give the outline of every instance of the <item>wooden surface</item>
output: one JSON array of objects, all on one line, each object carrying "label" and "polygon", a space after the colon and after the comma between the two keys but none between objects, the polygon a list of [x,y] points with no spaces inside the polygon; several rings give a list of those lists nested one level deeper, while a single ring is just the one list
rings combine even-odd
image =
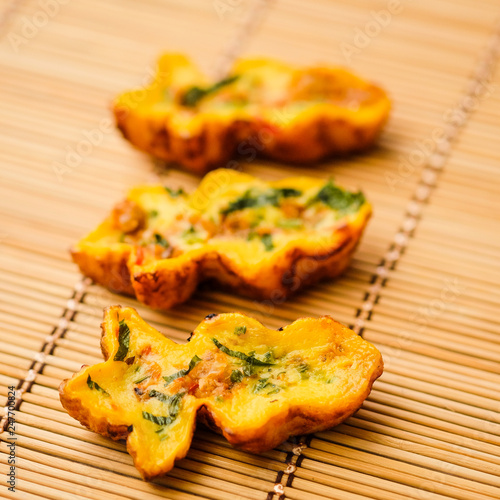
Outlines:
[{"label": "wooden surface", "polygon": [[[155,498],[270,499],[496,499],[500,497],[500,364],[499,325],[500,81],[494,69],[499,48],[498,21],[500,6],[494,0],[350,1],[183,1],[152,0],[66,1],[4,0],[0,7],[0,180],[0,324],[0,403],[5,410],[8,385],[17,387],[17,492],[8,492],[4,479],[7,468],[6,444],[0,444],[1,497],[67,499]],[[319,284],[283,304],[262,304],[212,290],[200,291],[190,302],[167,313],[154,312],[82,280],[67,251],[70,245],[91,229],[132,184],[159,181],[192,188],[199,179],[177,170],[164,170],[127,144],[109,124],[109,100],[122,90],[146,84],[160,51],[186,51],[210,74],[219,75],[235,55],[266,55],[301,64],[328,63],[346,66],[387,88],[394,102],[393,114],[376,148],[366,154],[327,162],[312,168],[242,161],[243,170],[270,180],[300,173],[326,178],[333,175],[341,184],[362,188],[376,211],[348,272],[336,282]],[[275,328],[300,316],[330,314],[376,344],[384,355],[386,370],[360,411],[342,425],[330,431],[297,439],[259,457],[235,451],[221,437],[201,429],[196,433],[190,453],[168,476],[154,483],[142,482],[123,446],[85,430],[61,409],[56,388],[62,380],[84,365],[101,361],[98,343],[103,306],[130,303],[154,326],[180,342],[207,313],[243,310]],[[68,162],[67,154],[81,146],[90,130],[95,144]]]}]

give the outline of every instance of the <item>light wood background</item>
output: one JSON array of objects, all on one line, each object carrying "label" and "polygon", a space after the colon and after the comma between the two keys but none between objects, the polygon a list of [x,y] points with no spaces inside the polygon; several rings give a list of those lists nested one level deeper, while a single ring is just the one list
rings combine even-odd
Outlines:
[{"label": "light wood background", "polygon": [[[500,495],[500,347],[499,343],[500,81],[494,67],[499,49],[498,21],[500,6],[495,0],[340,0],[336,1],[180,0],[4,0],[0,6],[0,273],[0,406],[5,409],[8,385],[18,387],[17,432],[17,492],[11,494],[1,479],[0,497],[68,499],[164,498],[356,500],[367,499],[498,499]],[[114,295],[81,279],[66,250],[94,226],[134,183],[165,182],[192,188],[199,180],[178,170],[164,170],[124,141],[109,125],[111,99],[122,90],[146,84],[160,51],[188,52],[209,74],[220,75],[233,56],[265,55],[300,64],[330,63],[344,65],[387,88],[394,102],[393,114],[375,150],[308,168],[254,161],[241,166],[249,173],[270,179],[303,173],[324,178],[334,175],[340,184],[362,188],[376,211],[350,268],[340,280],[316,286],[282,304],[261,304],[217,291],[202,290],[190,302],[165,314],[145,309],[130,299]],[[103,306],[132,303],[146,319],[174,340],[182,341],[207,313],[243,310],[276,328],[300,316],[330,314],[376,344],[384,355],[386,370],[360,412],[332,431],[297,439],[259,457],[233,450],[221,437],[201,429],[196,433],[190,453],[167,477],[153,483],[142,482],[123,446],[85,430],[61,409],[56,388],[62,380],[84,365],[101,361],[98,344]],[[0,443],[1,478],[7,471],[6,444]],[[95,144],[85,150],[84,140],[90,132]],[[83,154],[68,161],[67,155],[78,148]]]}]

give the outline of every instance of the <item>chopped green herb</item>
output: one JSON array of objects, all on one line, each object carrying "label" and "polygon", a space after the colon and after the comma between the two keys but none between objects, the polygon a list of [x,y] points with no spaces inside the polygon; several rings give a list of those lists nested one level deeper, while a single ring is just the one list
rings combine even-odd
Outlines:
[{"label": "chopped green herb", "polygon": [[170,403],[170,400],[171,396],[169,396],[158,391],[154,389],[148,392],[149,397],[153,397],[158,399],[163,402],[168,403]]},{"label": "chopped green herb", "polygon": [[320,189],[316,196],[311,199],[309,203],[310,204],[321,202],[333,209],[345,214],[346,213],[356,212],[365,202],[365,198],[362,192],[353,193],[334,185],[333,181],[331,180]]},{"label": "chopped green herb", "polygon": [[267,362],[272,363],[275,361],[274,353],[271,351],[269,351],[264,354],[263,360]]},{"label": "chopped green herb", "polygon": [[183,393],[179,393],[171,397],[170,404],[169,402],[170,406],[169,412],[171,416],[177,416],[180,410],[180,404],[183,397],[186,393],[184,391]]},{"label": "chopped green herb", "polygon": [[257,381],[253,389],[254,394],[255,393],[260,393],[265,392],[266,395],[270,395],[278,392],[282,389],[281,388],[272,383],[269,378],[262,378]]},{"label": "chopped green herb", "polygon": [[282,219],[277,222],[278,227],[280,227],[286,229],[295,229],[299,228],[303,226],[303,220],[298,218],[288,218],[286,219]]},{"label": "chopped green herb", "polygon": [[155,243],[165,248],[169,248],[170,246],[169,242],[161,235],[157,233],[154,234]]},{"label": "chopped green herb", "polygon": [[302,195],[302,191],[292,188],[274,188],[274,191],[280,196],[284,198],[295,197],[301,196]]},{"label": "chopped green herb", "polygon": [[[265,218],[263,214],[255,214],[255,216],[251,222],[250,223],[250,228],[252,229],[258,227],[259,225],[264,219]],[[256,233],[252,232],[250,233],[254,235],[255,237]]]},{"label": "chopped green herb", "polygon": [[187,393],[184,392],[176,394],[172,396],[168,396],[164,394],[157,391],[152,390],[149,394],[150,397],[155,397],[168,404],[169,404],[169,416],[158,416],[144,411],[142,412],[143,418],[152,422],[163,427],[162,428],[155,432],[160,433],[164,428],[164,427],[170,425],[177,418],[180,411],[182,397]]},{"label": "chopped green herb", "polygon": [[220,396],[218,396],[215,398],[216,402],[221,403],[225,402],[224,401],[224,398]]},{"label": "chopped green herb", "polygon": [[269,379],[264,379],[264,378],[258,380],[254,387],[253,392],[259,392],[272,384],[269,381]]},{"label": "chopped green herb", "polygon": [[310,373],[308,373],[310,369],[310,366],[306,363],[301,363],[296,367],[301,376],[302,381],[303,380],[311,378],[310,377]]},{"label": "chopped green herb", "polygon": [[196,354],[191,360],[187,369],[182,369],[168,376],[163,377],[166,383],[164,384],[166,385],[170,384],[173,380],[186,376],[201,360]]},{"label": "chopped green herb", "polygon": [[188,107],[193,107],[197,105],[200,100],[210,94],[214,93],[221,88],[230,84],[237,80],[240,76],[236,75],[221,80],[210,86],[203,88],[196,86],[191,87],[187,91],[183,96],[181,100],[181,104]]},{"label": "chopped green herb", "polygon": [[232,350],[228,348],[222,344],[216,339],[212,338],[213,343],[217,346],[217,348],[229,356],[238,358],[246,362],[251,365],[264,366],[268,366],[273,364],[273,363],[262,361],[256,358],[254,354],[252,353],[248,355],[241,352]]},{"label": "chopped green herb", "polygon": [[270,251],[274,249],[274,245],[271,234],[265,234],[261,236],[262,243],[263,243],[266,250],[266,251]]},{"label": "chopped green herb", "polygon": [[109,393],[106,391],[95,382],[92,380],[90,374],[87,379],[87,383],[88,387],[92,390],[94,389],[108,396],[109,396]]},{"label": "chopped green herb", "polygon": [[148,375],[146,376],[145,376],[135,381],[134,384],[139,384],[148,379],[152,376]]},{"label": "chopped green herb", "polygon": [[127,234],[123,233],[119,236],[118,242],[123,243],[125,242],[125,239],[126,235]]},{"label": "chopped green herb", "polygon": [[125,358],[128,352],[130,344],[130,330],[128,326],[123,319],[119,323],[119,333],[118,337],[119,347],[114,357],[114,361],[123,361]]},{"label": "chopped green herb", "polygon": [[237,326],[234,331],[234,335],[235,333],[238,337],[239,336],[246,333],[247,329],[247,327],[245,326]]},{"label": "chopped green herb", "polygon": [[238,370],[233,370],[231,374],[230,379],[232,383],[238,383],[242,381],[244,377],[244,373],[242,371]]},{"label": "chopped green herb", "polygon": [[303,193],[298,190],[290,188],[274,188],[264,192],[252,193],[252,191],[248,190],[240,197],[233,201],[231,201],[227,207],[221,210],[222,215],[226,215],[230,213],[248,208],[261,207],[270,205],[278,207],[282,198],[295,197],[299,196]]},{"label": "chopped green herb", "polygon": [[228,207],[220,211],[224,216],[235,211],[243,210],[243,209],[257,206],[258,202],[258,198],[252,196],[250,190],[247,190],[241,197],[229,203]]},{"label": "chopped green herb", "polygon": [[336,378],[338,377],[334,376],[331,378],[327,379],[326,383],[329,384],[330,384],[336,381],[338,379]]},{"label": "chopped green herb", "polygon": [[142,413],[144,419],[148,420],[158,425],[162,426],[166,426],[172,423],[175,420],[171,417],[161,416],[152,415],[154,414],[144,411]]},{"label": "chopped green herb", "polygon": [[156,218],[159,214],[158,210],[154,209],[152,210],[150,210],[148,215],[149,215],[150,218]]},{"label": "chopped green herb", "polygon": [[198,235],[196,229],[191,224],[190,228],[185,231],[184,232],[182,236],[187,244],[191,244],[200,243],[204,241],[204,240],[205,239]]},{"label": "chopped green herb", "polygon": [[170,417],[174,417],[175,418],[178,414],[180,410],[180,404],[183,397],[186,393],[185,392],[181,392],[171,396],[165,394],[155,390],[151,390],[148,395],[151,397],[157,398],[160,401],[169,405],[169,413]]},{"label": "chopped green herb", "polygon": [[243,373],[244,375],[249,377],[253,375],[255,370],[254,369],[254,365],[246,364],[248,365],[243,366]]},{"label": "chopped green herb", "polygon": [[170,187],[164,186],[164,189],[169,193],[171,197],[175,198],[182,195],[185,195],[186,193],[183,188],[180,188],[176,190],[171,189]]},{"label": "chopped green herb", "polygon": [[202,243],[205,241],[204,238],[203,238],[199,236],[190,236],[185,239],[185,242],[190,245],[196,244],[198,243]]}]

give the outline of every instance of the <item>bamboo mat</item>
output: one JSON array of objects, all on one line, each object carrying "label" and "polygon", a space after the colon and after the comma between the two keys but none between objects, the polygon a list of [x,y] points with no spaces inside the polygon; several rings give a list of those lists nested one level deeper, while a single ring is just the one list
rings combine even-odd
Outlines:
[{"label": "bamboo mat", "polygon": [[[494,70],[500,44],[497,24],[500,8],[495,0],[384,1],[214,0],[181,1],[153,0],[63,1],[5,0],[0,7],[0,162],[0,270],[0,318],[3,334],[0,340],[0,405],[6,410],[9,385],[17,387],[16,426],[17,492],[9,492],[4,479],[8,468],[5,442],[0,443],[1,497],[65,499],[167,498],[360,500],[365,499],[496,499],[500,497],[500,379],[499,310],[500,80]],[[81,279],[67,252],[70,245],[91,229],[132,184],[160,181],[193,188],[198,179],[177,170],[162,170],[106,126],[111,98],[123,90],[146,83],[161,50],[188,52],[209,74],[221,74],[236,55],[267,55],[302,64],[322,62],[344,65],[387,88],[395,104],[391,118],[376,148],[362,155],[327,162],[315,168],[293,167],[257,161],[240,165],[249,173],[270,179],[305,173],[324,178],[334,175],[340,184],[362,188],[376,212],[348,271],[334,283],[322,283],[281,304],[258,303],[213,290],[201,290],[186,304],[166,313],[154,312]],[[85,430],[61,409],[57,391],[60,381],[84,365],[101,361],[98,345],[102,308],[112,304],[134,305],[146,320],[177,341],[185,341],[190,331],[207,313],[243,310],[275,328],[301,316],[329,314],[377,345],[384,355],[386,370],[360,411],[336,429],[284,443],[277,449],[258,456],[235,451],[219,436],[199,428],[189,453],[166,477],[149,484],[141,480],[124,446]],[[104,130],[94,148],[61,174],[66,155],[100,127]],[[388,16],[380,11],[400,6]]]}]

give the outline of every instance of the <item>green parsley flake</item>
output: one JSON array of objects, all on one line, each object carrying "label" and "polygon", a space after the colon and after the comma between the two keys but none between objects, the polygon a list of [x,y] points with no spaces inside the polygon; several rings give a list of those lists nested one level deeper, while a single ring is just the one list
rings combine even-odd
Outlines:
[{"label": "green parsley flake", "polygon": [[199,101],[208,95],[214,93],[223,87],[229,85],[239,78],[238,74],[221,80],[210,86],[204,88],[196,86],[191,87],[187,91],[183,96],[181,100],[181,104],[188,107],[195,107]]},{"label": "green parsley flake", "polygon": [[282,228],[285,229],[297,229],[302,227],[303,225],[303,220],[298,218],[288,218],[286,219],[282,219],[277,222],[277,226]]},{"label": "green parsley flake", "polygon": [[274,245],[271,234],[263,234],[261,238],[262,242],[264,245],[266,251],[270,251],[274,249],[275,248]]},{"label": "green parsley flake", "polygon": [[270,350],[264,354],[263,360],[267,362],[272,363],[275,361],[274,353]]},{"label": "green parsley flake", "polygon": [[94,389],[108,396],[109,396],[109,393],[106,391],[95,382],[92,380],[90,375],[88,375],[87,382],[88,387],[92,390],[94,390]]},{"label": "green parsley flake", "polygon": [[123,319],[119,323],[119,332],[118,339],[119,347],[114,357],[114,361],[123,361],[125,358],[128,352],[130,344],[130,330],[128,326]]},{"label": "green parsley flake", "polygon": [[246,333],[247,329],[247,327],[245,326],[237,326],[234,331],[234,334],[238,336],[239,336]]},{"label": "green parsley flake", "polygon": [[171,424],[174,420],[172,417],[160,416],[152,415],[154,414],[144,411],[142,413],[144,419],[148,420],[160,426],[166,426]]},{"label": "green parsley flake", "polygon": [[242,371],[238,370],[233,370],[230,376],[230,379],[232,383],[238,383],[242,381],[244,377],[244,373]]},{"label": "green parsley flake", "polygon": [[253,391],[255,393],[260,393],[265,392],[265,395],[269,395],[274,394],[280,391],[281,389],[271,382],[269,378],[260,378],[254,386]]},{"label": "green parsley flake", "polygon": [[335,185],[331,179],[330,181],[321,188],[315,197],[310,200],[309,205],[317,202],[321,202],[333,209],[343,214],[355,212],[366,202],[365,198],[362,192],[353,193],[343,189]]},{"label": "green parsley flake", "polygon": [[230,202],[228,206],[220,211],[222,215],[227,215],[233,212],[243,210],[247,208],[254,208],[267,206],[271,205],[279,208],[282,198],[297,197],[303,194],[301,191],[291,188],[273,188],[263,192],[258,192],[256,193],[249,189],[240,197]]},{"label": "green parsley flake", "polygon": [[176,190],[171,189],[170,187],[164,186],[164,189],[169,193],[171,197],[175,198],[177,197],[186,195],[186,193],[183,188],[180,188]]},{"label": "green parsley flake", "polygon": [[170,246],[169,242],[161,235],[157,233],[154,234],[155,244],[156,244],[161,246],[165,248],[169,248]]},{"label": "green parsley flake", "polygon": [[191,360],[187,369],[182,369],[168,376],[164,376],[165,384],[166,385],[170,384],[173,380],[186,376],[201,360],[196,354]]},{"label": "green parsley flake", "polygon": [[222,344],[216,339],[212,337],[212,341],[217,347],[217,348],[229,356],[238,358],[242,360],[251,365],[264,366],[269,366],[274,364],[274,363],[258,360],[253,353],[248,355],[239,351],[235,351],[228,348]]},{"label": "green parsley flake", "polygon": [[[162,415],[160,416],[144,411],[142,413],[143,418],[152,422],[157,425],[162,427],[155,432],[159,434],[163,432],[165,428],[176,420],[180,412],[181,406],[181,400],[186,393],[184,392],[169,396],[155,390],[149,392],[149,397],[154,397],[167,404],[168,404],[168,416]],[[167,436],[164,436],[159,440],[163,441]]]},{"label": "green parsley flake", "polygon": [[186,393],[185,392],[181,392],[171,396],[165,394],[156,390],[150,390],[148,396],[156,398],[160,401],[169,405],[169,415],[172,417],[176,417],[180,410],[180,404],[183,397]]}]

